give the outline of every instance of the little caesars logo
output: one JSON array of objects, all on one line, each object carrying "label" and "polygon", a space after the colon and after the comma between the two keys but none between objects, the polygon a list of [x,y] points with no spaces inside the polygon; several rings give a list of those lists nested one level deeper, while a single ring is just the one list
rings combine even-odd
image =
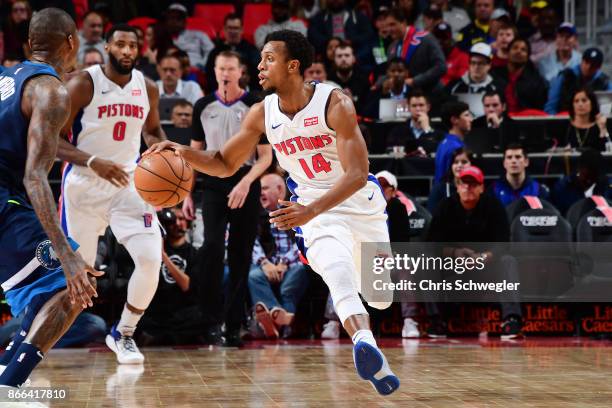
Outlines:
[{"label": "little caesars logo", "polygon": [[39,243],[36,249],[36,257],[40,264],[47,269],[52,270],[58,268],[61,264],[51,244],[51,240],[46,240],[40,243]]}]

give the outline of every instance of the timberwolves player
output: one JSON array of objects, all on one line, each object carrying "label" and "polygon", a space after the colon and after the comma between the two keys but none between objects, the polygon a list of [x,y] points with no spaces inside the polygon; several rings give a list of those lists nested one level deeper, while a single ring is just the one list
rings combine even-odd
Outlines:
[{"label": "timberwolves player", "polygon": [[[349,98],[333,87],[323,84],[304,84],[303,74],[312,61],[312,48],[303,35],[293,31],[282,30],[269,35],[261,54],[263,58],[258,67],[260,83],[264,89],[275,91],[261,103],[253,105],[243,122],[241,130],[219,151],[202,152],[168,142],[153,147],[148,151],[158,151],[168,147],[178,151],[197,170],[215,176],[226,177],[234,173],[250,155],[257,144],[260,133],[265,132],[276,153],[279,163],[290,175],[287,184],[293,195],[291,202],[281,202],[285,207],[271,213],[271,221],[280,229],[295,228],[303,254],[316,272],[322,276],[329,288],[337,313],[353,340],[355,365],[360,376],[371,381],[380,394],[389,394],[399,387],[399,380],[390,370],[383,354],[378,348],[369,326],[369,317],[359,297],[360,283],[360,242],[389,242],[385,210],[386,203],[376,179],[368,173],[367,149],[357,124],[354,106]],[[390,306],[390,301],[369,304],[380,309]],[[389,251],[387,243],[384,250]]]},{"label": "timberwolves player", "polygon": [[[79,44],[75,24],[69,15],[60,9],[47,8],[35,14],[29,25],[29,42],[32,52],[30,60],[8,69],[0,76],[0,126],[2,133],[0,140],[0,281],[13,316],[25,311],[22,328],[5,352],[0,362],[4,371],[0,377],[0,385],[20,387],[45,354],[67,330],[81,311],[92,304],[91,297],[96,296],[95,279],[87,274],[100,277],[73,249],[78,246],[64,236],[61,229],[47,176],[55,158],[59,134],[70,112],[70,100],[60,78],[76,66],[76,57]],[[12,406],[9,402],[1,406]]]},{"label": "timberwolves player", "polygon": [[145,78],[141,72],[133,69],[138,50],[136,29],[126,25],[115,25],[107,34],[108,64],[92,66],[71,80],[67,85],[71,100],[71,114],[63,133],[71,141],[61,140],[57,156],[69,163],[64,170],[62,185],[61,216],[63,230],[79,243],[84,259],[91,263],[95,261],[98,239],[109,225],[120,243],[126,247],[134,262],[135,268],[128,285],[127,301],[118,324],[114,325],[105,342],[116,354],[119,363],[128,364],[142,363],[144,359],[132,337],[137,324],[156,292],[161,263],[162,239],[154,209],[143,201],[134,188],[133,175],[139,155],[142,133],[148,146],[166,139],[160,124],[158,109],[159,94],[155,83]]}]

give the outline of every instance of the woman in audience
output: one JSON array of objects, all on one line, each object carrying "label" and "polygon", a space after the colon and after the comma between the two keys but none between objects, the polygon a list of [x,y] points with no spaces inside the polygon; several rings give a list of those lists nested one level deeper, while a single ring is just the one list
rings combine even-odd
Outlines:
[{"label": "woman in audience", "polygon": [[473,157],[472,152],[463,147],[454,151],[452,155],[452,163],[450,168],[448,171],[444,181],[434,185],[430,193],[427,203],[427,209],[432,213],[434,212],[440,201],[456,193],[457,189],[456,188],[458,177],[462,169],[473,164]]},{"label": "woman in audience", "polygon": [[581,88],[574,93],[569,111],[570,117],[570,125],[568,128],[566,136],[567,143],[566,148],[582,150],[588,148],[592,148],[603,152],[606,148],[606,143],[610,141],[609,132],[607,128],[607,117],[599,112],[600,110],[596,95],[588,88]]},{"label": "woman in audience", "polygon": [[28,0],[17,0],[12,3],[10,13],[2,28],[4,47],[4,56],[16,56],[19,60],[23,60],[27,57],[26,53],[29,22],[32,16],[32,10]]}]

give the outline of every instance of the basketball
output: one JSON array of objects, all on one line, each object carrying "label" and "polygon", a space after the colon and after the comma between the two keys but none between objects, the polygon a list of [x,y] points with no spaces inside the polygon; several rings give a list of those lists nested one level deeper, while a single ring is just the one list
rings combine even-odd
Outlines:
[{"label": "basketball", "polygon": [[170,150],[164,150],[164,151],[148,155],[140,160],[137,167],[134,175],[135,187],[141,197],[148,203],[156,207],[172,207],[183,201],[187,195],[191,192],[194,180],[194,174],[190,165],[179,155]]}]

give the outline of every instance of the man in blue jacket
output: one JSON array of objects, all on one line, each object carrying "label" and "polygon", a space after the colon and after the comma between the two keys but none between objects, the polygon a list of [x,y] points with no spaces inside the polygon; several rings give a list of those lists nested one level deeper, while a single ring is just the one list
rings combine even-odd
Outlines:
[{"label": "man in blue jacket", "polygon": [[435,156],[435,173],[434,182],[440,182],[448,172],[451,166],[452,154],[455,150],[464,146],[464,139],[466,134],[470,131],[473,118],[468,105],[463,102],[448,102],[442,108],[442,118],[445,125],[449,128],[449,132],[438,146]]}]

